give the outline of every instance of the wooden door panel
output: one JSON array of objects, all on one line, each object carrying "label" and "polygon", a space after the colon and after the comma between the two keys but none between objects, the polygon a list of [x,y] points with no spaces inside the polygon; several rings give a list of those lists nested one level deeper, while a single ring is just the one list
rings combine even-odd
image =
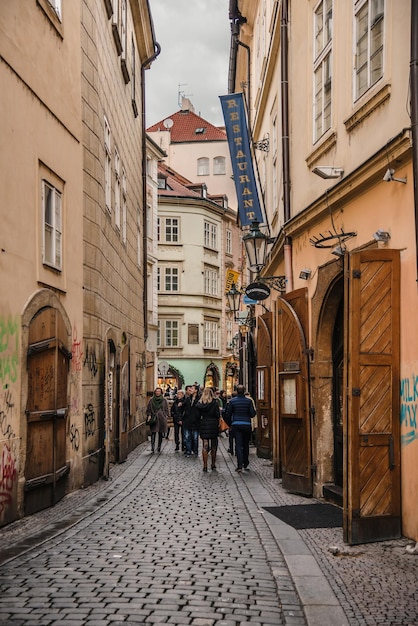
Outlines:
[{"label": "wooden door panel", "polygon": [[25,471],[25,514],[31,514],[48,507],[54,504],[65,495],[65,484],[64,477],[69,473],[69,465],[66,461],[67,389],[68,364],[71,353],[65,347],[66,334],[64,321],[57,310],[50,308],[44,308],[34,317],[30,324],[27,362],[28,372],[27,427],[27,449]]},{"label": "wooden door panel", "polygon": [[[309,365],[304,332],[299,317],[293,307],[286,301],[279,297],[276,305],[277,339],[278,392],[279,400],[279,428],[280,450],[282,483],[284,488],[290,491],[307,495],[312,495],[312,471],[311,438],[309,401]],[[292,304],[297,305],[300,314],[303,319],[307,319],[307,314],[302,314],[307,304],[306,290],[299,290],[298,297],[293,297]]]},{"label": "wooden door panel", "polygon": [[30,463],[27,463],[25,475],[27,481],[29,480],[52,473],[53,469],[53,430],[51,421],[49,420],[41,420],[34,422],[28,423],[28,439],[27,456],[30,456]]},{"label": "wooden door panel", "polygon": [[256,393],[257,421],[257,454],[262,458],[272,458],[273,454],[273,435],[271,386],[272,344],[271,334],[272,328],[272,313],[266,313],[260,316],[258,323],[257,342],[257,370]]},{"label": "wooden door panel", "polygon": [[400,298],[399,275],[400,269],[399,252],[394,250],[369,250],[351,254],[348,260],[348,269],[346,273],[348,300],[346,324],[347,350],[347,399],[344,418],[345,448],[344,520],[344,540],[351,544],[395,538],[400,536],[400,444],[399,421],[399,318]]}]

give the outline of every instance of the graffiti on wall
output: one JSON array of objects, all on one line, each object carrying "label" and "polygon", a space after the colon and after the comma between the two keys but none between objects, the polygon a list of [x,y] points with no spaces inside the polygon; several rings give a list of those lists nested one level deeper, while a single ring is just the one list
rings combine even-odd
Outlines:
[{"label": "graffiti on wall", "polygon": [[17,474],[16,455],[9,444],[4,444],[0,460],[0,515],[2,515],[7,507],[12,503],[12,496],[14,485],[17,479]]},{"label": "graffiti on wall", "polygon": [[400,409],[401,431],[401,441],[403,446],[408,445],[418,438],[417,422],[418,402],[418,375],[412,374],[411,376],[401,379],[400,384],[400,397],[401,405]]},{"label": "graffiti on wall", "polygon": [[82,361],[83,353],[81,345],[81,341],[78,339],[77,330],[75,326],[73,329],[72,351],[71,368],[72,372],[81,372],[82,366]]},{"label": "graffiti on wall", "polygon": [[93,406],[90,402],[85,409],[84,414],[85,440],[90,436],[93,436],[95,432],[95,414]]},{"label": "graffiti on wall", "polygon": [[0,382],[3,386],[12,382],[16,382],[18,373],[18,343],[19,321],[18,316],[0,316]]}]

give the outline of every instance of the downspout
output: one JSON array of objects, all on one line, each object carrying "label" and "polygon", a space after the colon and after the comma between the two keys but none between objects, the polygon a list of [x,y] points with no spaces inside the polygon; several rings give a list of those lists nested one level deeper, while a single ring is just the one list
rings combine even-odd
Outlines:
[{"label": "downspout", "polygon": [[411,0],[411,40],[410,63],[410,80],[411,102],[411,119],[412,141],[413,173],[414,197],[415,230],[416,248],[417,280],[418,282],[418,0]]},{"label": "downspout", "polygon": [[[281,83],[282,117],[282,156],[283,178],[284,223],[290,220],[291,215],[290,206],[290,168],[289,145],[289,105],[288,82],[288,0],[282,0],[281,25]],[[292,243],[291,237],[286,236],[284,243],[284,254],[286,285],[286,292],[293,291]]]},{"label": "downspout", "polygon": [[143,207],[142,211],[143,217],[143,236],[142,240],[143,244],[143,309],[144,335],[144,347],[148,337],[148,299],[147,262],[148,258],[147,249],[147,189],[146,180],[147,176],[146,143],[146,127],[145,104],[145,68],[154,61],[161,51],[160,45],[155,41],[153,32],[154,48],[155,50],[154,54],[144,61],[141,65],[141,104],[142,126],[142,199]]}]

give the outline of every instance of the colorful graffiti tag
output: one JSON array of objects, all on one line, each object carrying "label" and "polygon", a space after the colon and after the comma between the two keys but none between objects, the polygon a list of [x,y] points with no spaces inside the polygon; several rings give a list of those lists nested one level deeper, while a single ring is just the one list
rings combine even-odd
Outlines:
[{"label": "colorful graffiti tag", "polygon": [[401,408],[400,412],[401,428],[401,441],[403,446],[408,445],[418,438],[417,423],[418,399],[418,375],[413,374],[409,377],[400,380],[400,392]]},{"label": "colorful graffiti tag", "polygon": [[12,382],[16,382],[18,374],[18,344],[19,322],[18,316],[12,317],[13,316],[4,317],[0,316],[0,382],[3,386]]}]

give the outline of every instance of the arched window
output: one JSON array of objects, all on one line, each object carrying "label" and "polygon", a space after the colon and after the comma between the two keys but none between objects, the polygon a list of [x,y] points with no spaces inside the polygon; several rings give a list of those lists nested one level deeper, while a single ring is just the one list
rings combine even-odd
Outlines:
[{"label": "arched window", "polygon": [[202,157],[197,160],[197,175],[200,176],[205,176],[209,175],[209,158],[205,157]]},{"label": "arched window", "polygon": [[225,169],[225,157],[221,156],[219,156],[214,158],[213,163],[213,171],[214,175],[224,175],[226,170]]}]

